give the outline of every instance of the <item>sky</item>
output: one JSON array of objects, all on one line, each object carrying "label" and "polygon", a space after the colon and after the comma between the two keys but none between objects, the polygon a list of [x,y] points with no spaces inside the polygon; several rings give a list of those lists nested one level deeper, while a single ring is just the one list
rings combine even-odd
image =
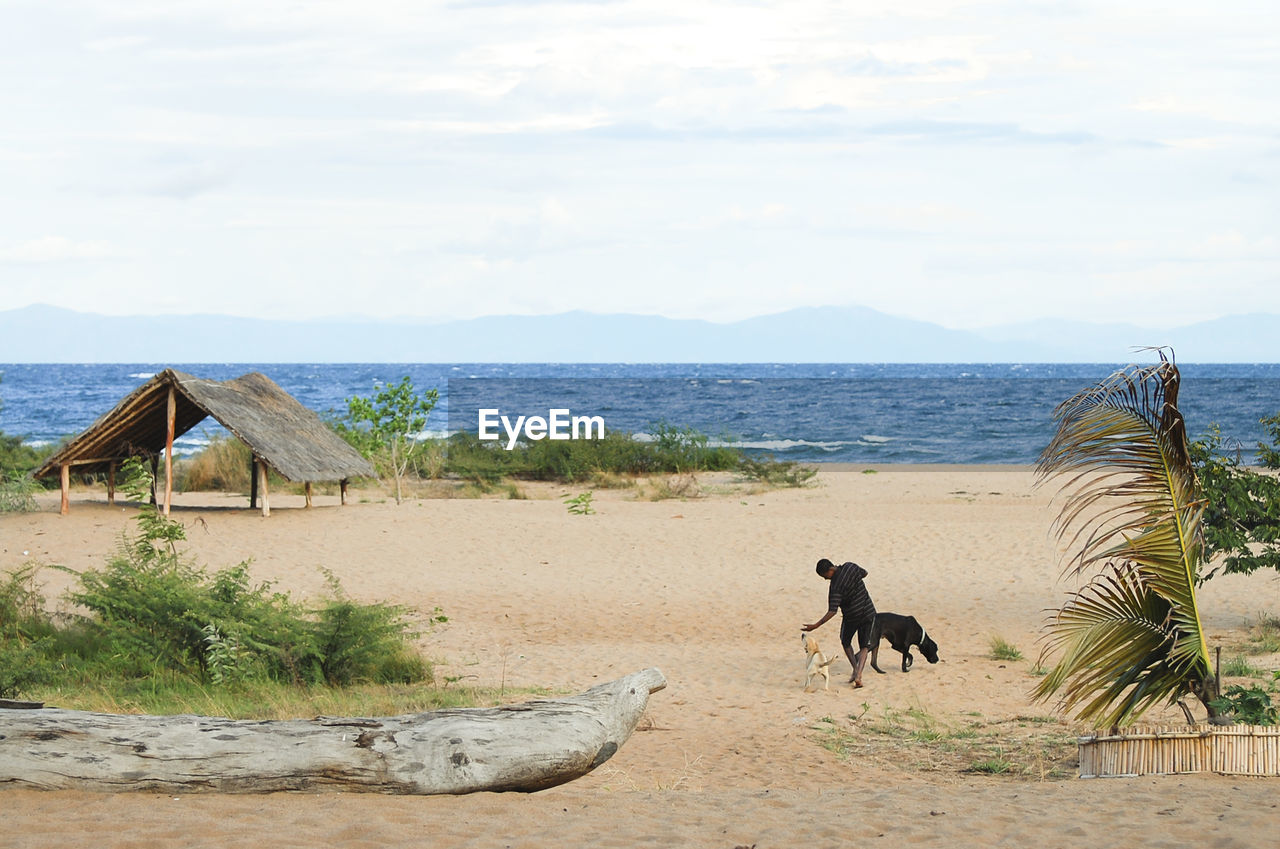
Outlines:
[{"label": "sky", "polygon": [[39,303],[104,314],[214,313],[283,319],[368,316],[438,320],[579,310],[729,321],[806,306],[859,306],[964,330],[1049,317],[1172,327],[1222,315],[1280,310],[1280,6],[1260,2],[981,2],[804,0],[599,2],[375,0],[85,0],[0,0],[0,311]]}]

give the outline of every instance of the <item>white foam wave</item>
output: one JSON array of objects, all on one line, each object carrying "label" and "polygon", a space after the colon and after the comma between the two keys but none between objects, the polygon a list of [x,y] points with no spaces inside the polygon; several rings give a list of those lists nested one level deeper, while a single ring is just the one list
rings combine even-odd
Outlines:
[{"label": "white foam wave", "polygon": [[828,452],[835,452],[855,443],[845,441],[827,442],[787,439],[767,439],[748,441],[725,441],[709,440],[708,445],[712,447],[725,447],[771,451],[785,451],[800,448],[814,448]]}]

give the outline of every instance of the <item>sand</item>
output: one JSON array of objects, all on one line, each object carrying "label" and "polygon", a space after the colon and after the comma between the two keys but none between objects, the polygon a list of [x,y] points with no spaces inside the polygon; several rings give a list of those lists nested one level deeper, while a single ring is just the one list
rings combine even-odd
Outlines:
[{"label": "sand", "polygon": [[[543,847],[548,846],[826,846],[847,844],[943,846],[1255,846],[1272,839],[1280,823],[1276,781],[1212,775],[1083,780],[1076,777],[1070,738],[1081,729],[1029,697],[1045,611],[1063,598],[1059,547],[1048,531],[1057,507],[1024,467],[882,467],[873,472],[825,469],[811,488],[760,492],[715,476],[700,478],[702,497],[660,501],[638,500],[636,490],[598,490],[589,516],[571,516],[559,499],[583,487],[521,485],[527,499],[423,499],[396,505],[377,492],[342,507],[325,494],[307,511],[300,498],[273,494],[270,518],[248,510],[242,497],[203,494],[177,495],[174,515],[189,526],[189,550],[201,562],[218,568],[251,558],[253,573],[303,597],[321,592],[326,567],[360,600],[390,600],[450,617],[422,641],[440,676],[468,683],[574,692],[652,665],[664,671],[670,685],[652,696],[646,721],[612,760],[579,781],[537,794],[407,797],[329,793],[242,796],[0,791],[0,847],[317,846]],[[887,646],[860,691],[847,687],[848,663],[833,664],[831,690],[805,693],[799,626],[823,615],[827,585],[812,570],[822,556],[861,563],[878,609],[917,615],[940,645],[940,664],[918,663],[905,675]],[[135,513],[90,490],[74,494],[70,515],[58,516],[54,498],[41,513],[0,516],[0,571],[34,560],[82,568],[99,565]],[[1280,612],[1280,586],[1272,575],[1215,578],[1200,593],[1212,645],[1238,646],[1260,612]],[[1022,649],[1023,660],[990,659],[993,635]],[[838,652],[838,617],[815,633],[825,652]],[[994,758],[1015,763],[1005,775],[971,772],[975,763]],[[56,598],[66,578],[48,570],[46,593]],[[923,727],[943,738],[924,744],[907,732]],[[1182,714],[1175,710],[1150,713],[1152,721],[1178,722]]]}]

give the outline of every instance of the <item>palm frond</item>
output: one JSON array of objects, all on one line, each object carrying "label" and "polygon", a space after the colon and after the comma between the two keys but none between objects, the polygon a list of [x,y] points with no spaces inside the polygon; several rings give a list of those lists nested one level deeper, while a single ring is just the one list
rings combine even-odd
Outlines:
[{"label": "palm frond", "polygon": [[1203,555],[1202,524],[1204,506],[1186,444],[1185,424],[1176,404],[1180,379],[1176,366],[1161,353],[1160,365],[1127,369],[1065,401],[1057,410],[1058,428],[1036,467],[1041,479],[1066,474],[1066,499],[1055,528],[1074,552],[1067,569],[1078,574],[1101,564],[1111,564],[1113,570],[1076,592],[1050,624],[1046,650],[1063,649],[1064,656],[1035,690],[1039,699],[1061,691],[1063,707],[1101,725],[1127,724],[1153,704],[1192,692],[1201,695],[1211,664],[1194,592]]},{"label": "palm frond", "polygon": [[1073,595],[1054,618],[1044,654],[1061,650],[1062,658],[1038,684],[1033,697],[1044,700],[1057,694],[1060,707],[1102,726],[1126,725],[1152,705],[1162,701],[1173,702],[1186,691],[1187,666],[1176,662],[1173,648],[1180,634],[1170,615],[1171,604],[1145,586],[1136,571],[1114,566]]}]

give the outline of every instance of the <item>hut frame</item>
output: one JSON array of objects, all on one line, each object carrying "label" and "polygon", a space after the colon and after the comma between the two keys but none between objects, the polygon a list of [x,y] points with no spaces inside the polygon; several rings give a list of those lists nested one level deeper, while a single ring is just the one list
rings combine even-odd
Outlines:
[{"label": "hut frame", "polygon": [[308,409],[264,375],[255,371],[229,381],[212,381],[167,368],[142,385],[46,461],[32,476],[42,479],[58,473],[61,483],[61,514],[69,512],[70,473],[106,473],[109,503],[114,503],[116,471],[122,461],[134,456],[151,456],[157,476],[159,456],[164,456],[164,483],[163,512],[168,516],[173,501],[173,441],[210,416],[248,447],[253,457],[250,509],[256,507],[260,495],[263,515],[270,515],[267,480],[268,468],[288,481],[305,483],[306,506],[312,506],[312,482],[338,481],[343,505],[351,478],[377,476],[371,464]]}]

